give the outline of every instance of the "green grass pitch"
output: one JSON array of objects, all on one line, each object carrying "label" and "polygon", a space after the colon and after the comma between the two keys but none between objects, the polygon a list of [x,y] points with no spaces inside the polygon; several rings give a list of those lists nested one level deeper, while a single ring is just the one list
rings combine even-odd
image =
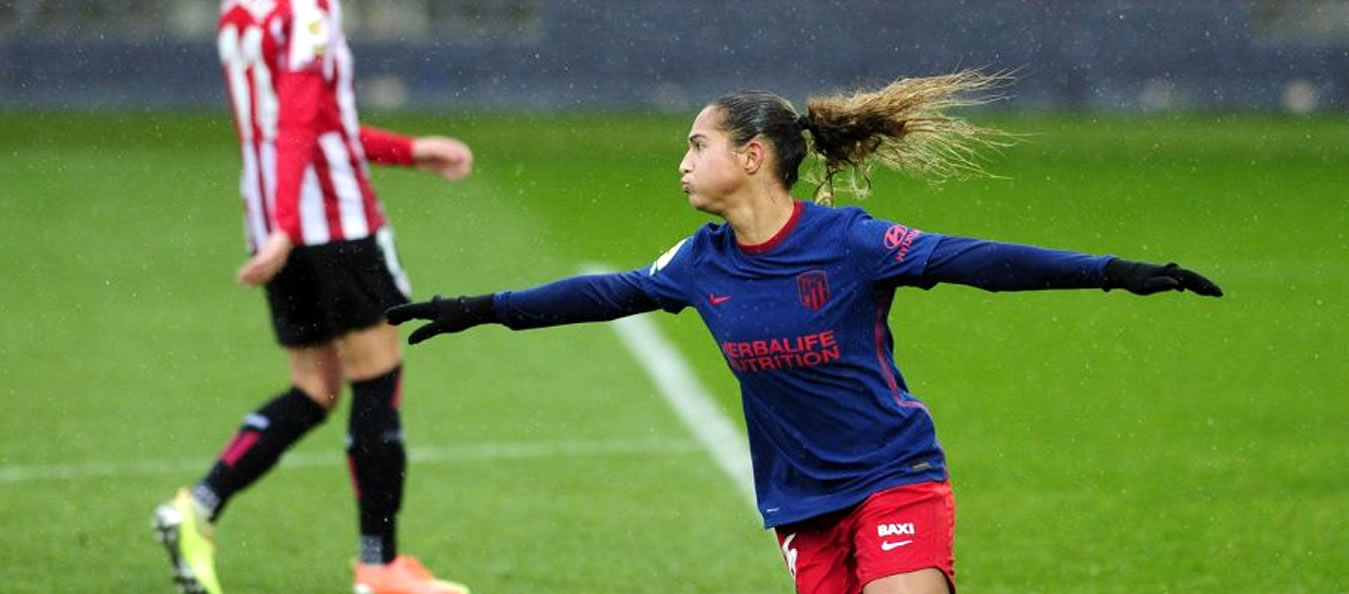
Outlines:
[{"label": "green grass pitch", "polygon": [[[1180,263],[1207,274],[1228,292],[1220,301],[1173,294],[1144,299],[1116,292],[996,294],[952,286],[898,292],[892,317],[899,363],[914,392],[930,404],[951,463],[958,501],[957,572],[963,592],[1349,592],[1349,280],[1349,123],[1340,115],[1307,120],[1268,116],[1024,117],[975,113],[973,118],[1031,136],[988,163],[1002,176],[937,186],[881,173],[865,206],[874,213],[926,230]],[[148,528],[152,506],[201,473],[247,412],[286,384],[260,294],[231,283],[242,256],[235,140],[222,110],[219,114],[0,115],[0,460],[0,590],[7,592],[172,592],[166,563]],[[415,454],[402,524],[402,545],[439,572],[482,592],[790,592],[773,537],[759,529],[750,506],[677,420],[610,327],[592,325],[515,333],[493,326],[409,350],[404,423]],[[392,129],[453,134],[473,144],[479,164],[472,180],[454,187],[414,172],[379,170],[375,181],[397,228],[400,251],[420,297],[524,287],[576,273],[586,261],[640,267],[708,219],[688,209],[675,175],[691,116],[449,114],[368,118]],[[229,592],[348,591],[356,513],[340,455],[345,410],[301,444],[284,465],[231,505],[218,532],[222,581]],[[737,424],[741,423],[735,384],[695,314],[653,316]]]}]

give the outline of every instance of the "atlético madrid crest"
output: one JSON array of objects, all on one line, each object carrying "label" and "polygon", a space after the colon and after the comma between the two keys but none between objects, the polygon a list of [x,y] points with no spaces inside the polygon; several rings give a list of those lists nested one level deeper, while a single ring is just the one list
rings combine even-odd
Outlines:
[{"label": "atl\u00e9tico madrid crest", "polygon": [[825,305],[830,296],[827,275],[824,270],[811,270],[796,276],[798,295],[801,303],[808,309],[812,311],[817,311]]}]

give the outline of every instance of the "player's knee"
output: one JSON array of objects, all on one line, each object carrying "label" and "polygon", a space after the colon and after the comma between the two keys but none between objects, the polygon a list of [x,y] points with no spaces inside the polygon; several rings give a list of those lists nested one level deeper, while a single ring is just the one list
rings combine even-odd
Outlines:
[{"label": "player's knee", "polygon": [[353,385],[381,377],[400,368],[402,353],[397,329],[382,321],[370,327],[352,332],[338,340],[338,353],[344,371],[349,378],[370,378],[354,381]]},{"label": "player's knee", "polygon": [[316,404],[326,411],[331,411],[337,405],[342,388],[342,384],[339,377],[329,377],[319,374],[306,374],[302,375],[293,375],[294,386]]}]

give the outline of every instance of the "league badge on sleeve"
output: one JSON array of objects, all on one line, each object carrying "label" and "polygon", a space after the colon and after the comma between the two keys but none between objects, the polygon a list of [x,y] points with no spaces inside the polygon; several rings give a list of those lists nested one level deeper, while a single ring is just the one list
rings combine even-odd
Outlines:
[{"label": "league badge on sleeve", "polygon": [[648,272],[648,276],[653,276],[660,271],[670,263],[683,245],[689,240],[685,237],[664,253],[653,263]]}]

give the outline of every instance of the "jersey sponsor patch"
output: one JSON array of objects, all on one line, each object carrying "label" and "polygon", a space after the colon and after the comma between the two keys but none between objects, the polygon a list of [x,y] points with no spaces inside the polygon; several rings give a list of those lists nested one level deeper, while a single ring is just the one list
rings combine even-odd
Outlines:
[{"label": "jersey sponsor patch", "polygon": [[651,266],[648,272],[648,276],[653,276],[667,266],[673,259],[680,249],[688,240],[688,238],[684,238],[677,243],[660,256]]},{"label": "jersey sponsor patch", "polygon": [[922,232],[905,226],[900,224],[895,224],[886,231],[883,240],[886,250],[895,251],[895,260],[899,262],[903,261],[912,244]]},{"label": "jersey sponsor patch", "polygon": [[769,338],[765,340],[729,341],[721,343],[721,348],[731,368],[736,372],[748,373],[807,368],[829,363],[841,359],[841,351],[833,329],[792,337]]},{"label": "jersey sponsor patch", "polygon": [[877,525],[877,534],[881,537],[885,537],[895,535],[915,535],[915,524],[911,522],[906,522],[902,523],[885,523]]}]

